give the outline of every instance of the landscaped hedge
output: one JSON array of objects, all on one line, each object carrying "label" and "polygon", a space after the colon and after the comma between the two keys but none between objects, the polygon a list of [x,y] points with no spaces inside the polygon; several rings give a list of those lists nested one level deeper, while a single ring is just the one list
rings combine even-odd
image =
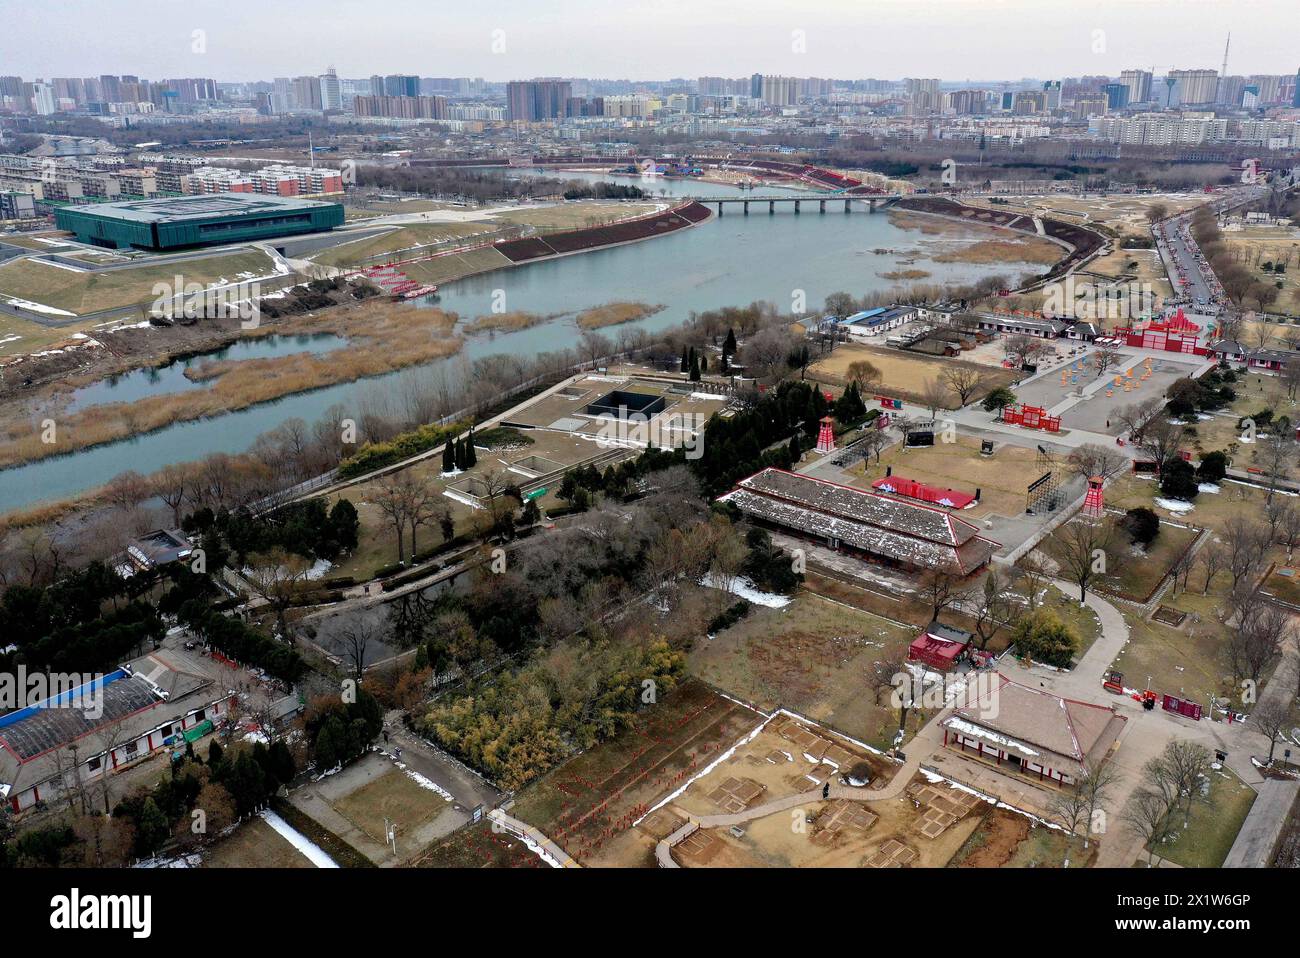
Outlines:
[{"label": "landscaped hedge", "polygon": [[347,479],[360,476],[435,448],[455,436],[467,430],[471,424],[467,421],[460,421],[444,426],[426,424],[412,431],[400,434],[387,442],[365,444],[352,456],[342,462],[338,470],[338,478]]}]

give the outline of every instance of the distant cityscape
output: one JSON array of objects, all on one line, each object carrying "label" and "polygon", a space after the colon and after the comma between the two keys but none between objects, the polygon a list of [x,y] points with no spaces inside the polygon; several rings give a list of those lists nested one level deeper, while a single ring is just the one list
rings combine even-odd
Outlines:
[{"label": "distant cityscape", "polygon": [[1124,70],[1117,77],[1101,75],[1008,81],[974,86],[936,78],[846,79],[768,75],[639,81],[556,77],[500,82],[468,77],[431,77],[406,74],[342,78],[331,65],[323,74],[245,83],[222,82],[212,78],[145,79],[136,75],[38,78],[0,76],[0,117],[88,116],[116,128],[221,121],[251,124],[289,116],[323,116],[332,121],[358,120],[396,126],[435,123],[451,132],[479,133],[504,124],[548,124],[557,138],[572,141],[607,139],[611,129],[640,128],[691,135],[778,134],[807,128],[922,138],[981,137],[1018,141],[1059,136],[1124,144],[1164,146],[1238,141],[1279,149],[1300,144],[1298,75],[1230,74],[1214,69]]}]

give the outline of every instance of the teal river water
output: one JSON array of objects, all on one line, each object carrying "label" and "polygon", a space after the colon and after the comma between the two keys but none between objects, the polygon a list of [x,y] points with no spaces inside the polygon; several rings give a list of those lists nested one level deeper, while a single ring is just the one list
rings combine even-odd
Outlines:
[{"label": "teal river water", "polygon": [[[562,316],[543,325],[512,333],[468,338],[463,354],[471,359],[495,353],[530,355],[572,346],[580,335],[571,314],[610,301],[638,301],[662,305],[666,308],[638,323],[652,331],[680,323],[689,312],[766,300],[788,310],[798,290],[814,311],[831,291],[844,290],[857,295],[898,284],[879,275],[897,269],[924,269],[932,275],[924,282],[965,282],[997,272],[1013,277],[1042,268],[1009,262],[992,266],[933,262],[872,250],[916,251],[925,239],[918,232],[895,227],[884,214],[842,213],[842,203],[833,203],[824,216],[806,206],[801,214],[779,207],[774,215],[758,205],[745,217],[737,206],[699,226],[652,240],[484,274],[445,285],[435,304],[469,319],[490,312],[498,290],[504,291],[506,309]],[[147,473],[170,463],[196,459],[212,452],[241,452],[259,435],[293,416],[313,422],[333,403],[349,404],[409,371],[318,389],[217,417],[182,423],[131,439],[0,471],[0,512],[77,494],[129,469]],[[184,366],[177,366],[151,389],[151,373],[136,373],[83,390],[77,403],[129,400],[161,389],[190,388],[179,381]],[[683,181],[629,178],[655,195],[663,189],[669,196],[739,194],[737,188]],[[298,337],[279,337],[261,347],[277,354],[337,348],[337,341],[294,342]],[[250,354],[235,350],[228,358],[247,358]],[[601,174],[588,174],[584,179],[607,179]],[[782,192],[760,187],[754,193]]]}]

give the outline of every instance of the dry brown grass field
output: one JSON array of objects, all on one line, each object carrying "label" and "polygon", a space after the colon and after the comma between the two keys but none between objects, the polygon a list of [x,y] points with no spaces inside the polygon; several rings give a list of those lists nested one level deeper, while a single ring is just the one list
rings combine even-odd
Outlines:
[{"label": "dry brown grass field", "polygon": [[1044,471],[1035,466],[1035,450],[1006,443],[997,444],[994,456],[980,456],[980,439],[959,435],[954,443],[939,442],[930,447],[906,448],[897,443],[883,454],[880,461],[858,462],[851,469],[858,477],[852,483],[868,489],[875,480],[885,477],[887,469],[892,467],[893,474],[943,488],[950,488],[970,494],[981,490],[980,502],[955,514],[969,521],[976,521],[990,515],[1015,516],[1024,512],[1026,486]]},{"label": "dry brown grass field", "polygon": [[[916,402],[930,383],[940,379],[944,369],[956,363],[977,368],[986,381],[973,399],[978,399],[996,387],[1009,384],[1016,379],[1014,371],[995,366],[965,362],[959,359],[923,356],[892,349],[851,343],[838,346],[832,354],[809,367],[809,378],[828,381],[836,385],[846,385],[847,370],[853,362],[867,360],[880,371],[879,382],[871,388],[881,394]],[[920,413],[919,409],[904,410],[905,415]],[[949,408],[955,406],[957,397],[950,397]]]}]

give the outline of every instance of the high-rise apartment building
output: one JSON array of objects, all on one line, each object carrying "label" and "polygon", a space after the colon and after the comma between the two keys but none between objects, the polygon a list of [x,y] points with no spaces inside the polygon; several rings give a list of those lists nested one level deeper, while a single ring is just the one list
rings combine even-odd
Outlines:
[{"label": "high-rise apartment building", "polygon": [[1152,72],[1138,69],[1124,70],[1120,75],[1119,82],[1128,88],[1128,103],[1139,103],[1148,102],[1151,98],[1151,93],[1153,76]]},{"label": "high-rise apartment building", "polygon": [[321,111],[323,107],[320,78],[316,76],[301,76],[293,78],[292,89],[296,108],[300,110],[312,110]]},{"label": "high-rise apartment building", "polygon": [[1166,79],[1175,81],[1178,106],[1198,105],[1215,103],[1218,91],[1218,71],[1210,69],[1193,69],[1191,70],[1172,70],[1167,73]]},{"label": "high-rise apartment building", "polygon": [[334,67],[330,66],[325,73],[319,77],[322,104],[322,108],[327,111],[338,111],[342,109],[342,96],[340,82]]},{"label": "high-rise apartment building", "polygon": [[553,80],[512,81],[507,84],[507,118],[512,121],[535,122],[563,118],[567,102],[572,96],[572,86],[570,81]]}]

